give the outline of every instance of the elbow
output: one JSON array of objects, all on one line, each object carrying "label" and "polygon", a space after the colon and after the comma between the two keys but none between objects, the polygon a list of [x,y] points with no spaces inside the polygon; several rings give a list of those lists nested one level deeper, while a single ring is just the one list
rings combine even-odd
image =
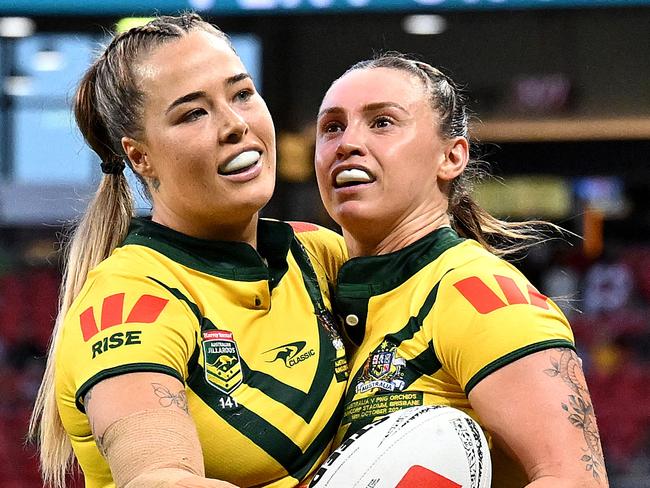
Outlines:
[{"label": "elbow", "polygon": [[548,474],[548,471],[543,471],[545,474],[539,472],[530,476],[530,481],[526,488],[609,488],[609,483],[606,475],[604,471],[600,474],[590,472],[569,474]]}]

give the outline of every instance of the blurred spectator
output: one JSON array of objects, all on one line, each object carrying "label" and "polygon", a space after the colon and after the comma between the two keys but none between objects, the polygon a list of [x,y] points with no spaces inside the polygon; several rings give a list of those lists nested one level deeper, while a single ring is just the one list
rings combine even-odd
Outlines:
[{"label": "blurred spectator", "polygon": [[626,264],[620,263],[614,263],[600,262],[593,265],[586,275],[584,297],[585,310],[589,312],[610,311],[618,309],[626,305],[632,294],[633,288],[633,284],[632,273]]},{"label": "blurred spectator", "polygon": [[637,346],[639,337],[636,333],[625,332],[615,337],[614,342],[598,344],[592,352],[593,363],[588,376],[593,403],[598,418],[606,461],[610,470],[613,474],[629,472],[636,460],[646,455],[645,451],[650,425],[650,387],[648,362],[639,361],[639,352]]}]

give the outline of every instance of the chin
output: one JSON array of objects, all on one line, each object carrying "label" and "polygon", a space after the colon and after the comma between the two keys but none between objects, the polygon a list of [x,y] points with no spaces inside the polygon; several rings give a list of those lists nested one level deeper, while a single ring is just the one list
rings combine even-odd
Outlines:
[{"label": "chin", "polygon": [[270,200],[273,194],[274,188],[274,181],[267,181],[254,187],[246,188],[242,188],[235,197],[235,204],[237,204],[250,209],[252,207],[257,209],[257,211],[261,210]]},{"label": "chin", "polygon": [[335,222],[350,233],[355,234],[359,232],[363,232],[377,223],[377,216],[375,215],[360,202],[346,202],[336,206],[332,209],[328,209],[328,212]]},{"label": "chin", "polygon": [[244,201],[240,202],[237,209],[243,213],[244,212],[253,216],[258,213],[267,205],[270,200],[270,196],[265,196],[258,198]]}]

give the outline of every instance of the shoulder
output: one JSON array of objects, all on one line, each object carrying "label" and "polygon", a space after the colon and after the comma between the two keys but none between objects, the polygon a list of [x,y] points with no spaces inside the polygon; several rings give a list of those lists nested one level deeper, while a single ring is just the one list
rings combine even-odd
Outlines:
[{"label": "shoulder", "polygon": [[455,283],[457,281],[472,277],[486,278],[497,276],[507,276],[520,281],[528,281],[522,272],[514,265],[502,258],[490,252],[476,242],[468,239],[446,251],[441,257],[444,262],[447,269],[446,280],[447,284]]},{"label": "shoulder", "polygon": [[[334,284],[340,268],[348,258],[347,249],[343,237],[339,234],[322,226],[305,222],[286,222],[292,227],[295,237],[304,247],[311,260],[319,276],[323,275],[330,284]],[[320,285],[324,286],[324,282]]]},{"label": "shoulder", "polygon": [[[152,322],[162,313],[185,311],[185,307],[180,304],[169,285],[169,272],[161,261],[148,253],[146,249],[139,246],[126,246],[116,250],[112,255],[90,271],[85,282],[66,315],[66,322],[75,317],[92,319],[95,311],[102,316],[101,321],[108,322],[104,315],[114,310],[116,317],[111,320]],[[170,285],[179,286],[175,282]]]},{"label": "shoulder", "polygon": [[446,305],[453,308],[458,307],[462,308],[467,307],[474,312],[483,315],[510,305],[534,305],[530,310],[556,308],[549,299],[537,290],[525,275],[515,266],[504,259],[491,253],[474,241],[467,241],[449,250],[450,255],[446,257],[446,272],[441,282],[440,291]]},{"label": "shoulder", "polygon": [[342,242],[343,240],[342,236],[332,230],[320,225],[308,222],[298,221],[287,221],[286,223],[290,225],[296,235],[306,239],[329,239]]},{"label": "shoulder", "polygon": [[297,239],[307,248],[310,253],[315,253],[319,255],[326,254],[332,254],[342,259],[347,259],[347,253],[345,243],[343,237],[339,234],[325,227],[312,223],[295,221],[286,222],[292,227]]}]

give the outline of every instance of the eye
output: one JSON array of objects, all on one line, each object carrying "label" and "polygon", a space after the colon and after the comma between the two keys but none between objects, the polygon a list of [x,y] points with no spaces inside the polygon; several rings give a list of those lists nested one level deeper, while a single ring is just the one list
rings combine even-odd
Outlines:
[{"label": "eye", "polygon": [[385,128],[390,126],[393,125],[393,120],[391,117],[385,116],[378,116],[373,120],[372,127],[377,128]]},{"label": "eye", "polygon": [[245,89],[238,91],[235,96],[236,101],[246,101],[250,99],[254,94],[253,90],[249,89]]},{"label": "eye", "polygon": [[335,121],[330,121],[323,124],[320,131],[323,133],[335,133],[343,130],[344,129],[343,125],[339,122]]},{"label": "eye", "polygon": [[202,108],[197,108],[188,112],[182,116],[181,121],[182,122],[191,122],[207,114],[206,110]]}]

